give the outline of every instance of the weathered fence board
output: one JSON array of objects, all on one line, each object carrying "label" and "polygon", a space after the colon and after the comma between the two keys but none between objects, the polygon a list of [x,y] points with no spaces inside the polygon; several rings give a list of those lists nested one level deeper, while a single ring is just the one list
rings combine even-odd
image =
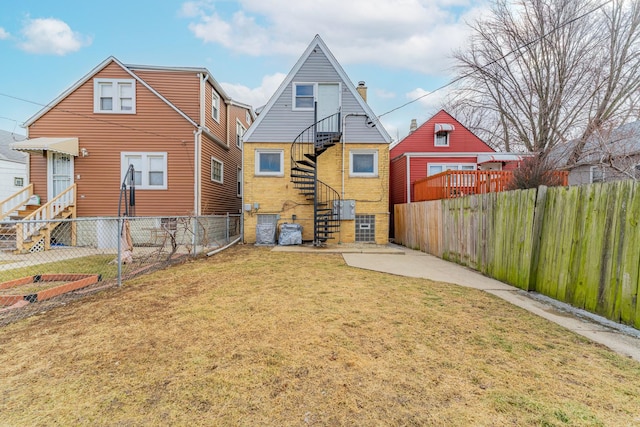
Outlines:
[{"label": "weathered fence board", "polygon": [[526,290],[533,290],[617,321],[640,328],[640,244],[640,185],[632,181],[621,181],[610,183],[568,187],[557,187],[479,195],[438,201],[415,203],[395,206],[396,240],[400,243],[473,268],[497,279]]}]

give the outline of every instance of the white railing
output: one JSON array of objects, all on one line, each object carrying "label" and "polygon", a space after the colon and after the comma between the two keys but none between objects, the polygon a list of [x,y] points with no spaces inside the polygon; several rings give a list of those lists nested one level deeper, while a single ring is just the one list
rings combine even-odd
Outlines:
[{"label": "white railing", "polygon": [[41,230],[49,226],[51,221],[55,219],[61,213],[70,206],[75,206],[76,200],[76,184],[73,184],[54,198],[26,217],[17,225],[16,239],[17,247],[20,250],[26,240],[33,236],[39,234]]},{"label": "white railing", "polygon": [[24,206],[33,194],[33,184],[29,184],[29,185],[5,199],[0,202],[0,219],[5,219],[11,214],[18,211],[20,207]]}]

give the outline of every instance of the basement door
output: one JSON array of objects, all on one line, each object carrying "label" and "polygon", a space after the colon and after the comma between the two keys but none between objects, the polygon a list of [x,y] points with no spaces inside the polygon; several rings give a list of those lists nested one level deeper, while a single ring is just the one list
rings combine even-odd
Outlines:
[{"label": "basement door", "polygon": [[[335,114],[339,111],[341,103],[340,94],[340,83],[318,83],[317,106],[317,117],[318,121]],[[338,120],[331,120],[324,123],[322,123],[318,131],[323,132],[338,132]]]},{"label": "basement door", "polygon": [[52,199],[68,188],[73,182],[73,160],[71,155],[48,151],[48,200]]}]

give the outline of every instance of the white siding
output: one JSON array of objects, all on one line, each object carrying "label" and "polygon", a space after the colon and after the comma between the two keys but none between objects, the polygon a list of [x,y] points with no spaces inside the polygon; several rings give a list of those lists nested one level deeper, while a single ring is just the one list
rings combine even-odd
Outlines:
[{"label": "white siding", "polygon": [[[292,87],[294,82],[319,83],[341,83],[342,93],[342,115],[355,114],[365,114],[364,110],[354,96],[358,96],[352,83],[343,81],[323,51],[318,46],[309,56],[288,86],[284,90],[269,111],[264,112],[265,116],[246,142],[276,142],[291,143],[304,130],[313,123],[314,115],[313,111],[292,111]],[[349,116],[346,120],[346,129],[342,128],[344,134],[346,130],[346,142],[353,142],[384,143],[385,140],[376,127],[368,126],[365,117],[355,117]]]},{"label": "white siding", "polygon": [[[7,198],[16,192],[23,189],[27,185],[28,185],[26,169],[26,165],[27,164],[4,160],[0,160],[0,200]],[[14,186],[14,178],[17,177],[22,178],[24,186],[20,187]]]}]

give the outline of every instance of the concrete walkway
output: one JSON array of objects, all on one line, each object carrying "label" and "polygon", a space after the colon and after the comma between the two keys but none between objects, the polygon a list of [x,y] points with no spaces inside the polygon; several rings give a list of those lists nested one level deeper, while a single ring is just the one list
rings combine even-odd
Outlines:
[{"label": "concrete walkway", "polygon": [[560,325],[595,342],[602,344],[614,351],[640,362],[640,331],[614,322],[533,292],[526,292],[496,280],[487,277],[475,271],[454,263],[448,262],[434,256],[395,245],[382,246],[368,245],[355,246],[339,245],[319,249],[305,246],[276,246],[273,251],[324,253],[341,253],[345,261],[349,266],[403,276],[429,279],[435,281],[449,283],[481,290],[492,294],[537,315]]}]

